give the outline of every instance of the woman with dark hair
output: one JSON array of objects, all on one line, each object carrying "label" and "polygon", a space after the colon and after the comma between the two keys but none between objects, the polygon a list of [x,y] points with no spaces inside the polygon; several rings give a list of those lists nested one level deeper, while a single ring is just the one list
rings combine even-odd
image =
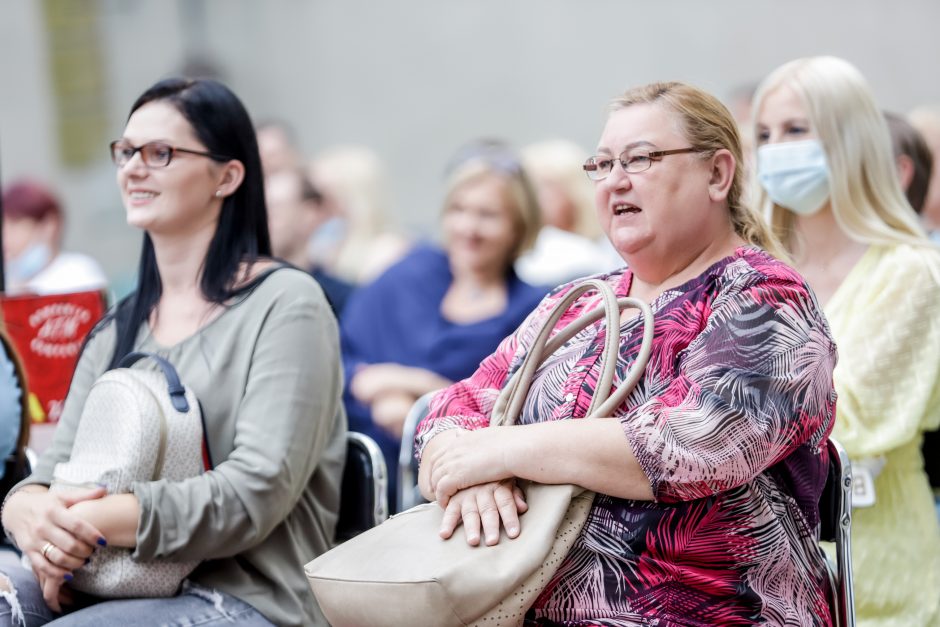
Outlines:
[{"label": "woman with dark hair", "polygon": [[[247,625],[307,625],[324,623],[303,578],[302,563],[329,548],[334,532],[345,449],[345,418],[340,400],[341,376],[336,322],[320,288],[306,273],[271,261],[259,156],[252,124],[240,101],[225,86],[210,80],[165,80],[148,89],[133,106],[122,137],[110,146],[129,223],[145,231],[136,290],[98,324],[80,359],[52,446],[40,459],[33,475],[14,489],[3,508],[2,523],[33,569],[7,569],[0,581],[0,616],[26,624],[43,624],[65,614],[56,624],[126,624],[130,616],[143,616],[148,624],[199,617],[199,624],[229,621]],[[48,491],[56,463],[68,460],[84,401],[94,380],[134,350],[158,352],[170,360],[201,401],[208,443],[216,465],[212,470],[183,482],[139,482],[130,494],[108,494],[106,488],[66,493]],[[202,561],[173,598],[106,600],[71,592],[66,584],[99,545],[133,548],[133,558],[144,562],[159,558]]]}]

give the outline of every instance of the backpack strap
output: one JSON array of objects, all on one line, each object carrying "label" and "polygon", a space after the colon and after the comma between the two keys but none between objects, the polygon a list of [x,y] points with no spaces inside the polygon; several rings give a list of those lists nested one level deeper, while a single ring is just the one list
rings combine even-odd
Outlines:
[{"label": "backpack strap", "polygon": [[[175,368],[168,360],[157,354],[142,351],[129,353],[118,363],[117,368],[124,368],[130,367],[142,359],[149,358],[156,362],[160,367],[167,381],[169,394],[174,408],[181,413],[189,412],[189,404],[185,396],[185,389]],[[202,446],[203,468],[208,471],[214,468],[208,440],[208,434],[205,422],[205,415],[200,404],[197,399],[200,420],[202,424],[203,442]]]},{"label": "backpack strap", "polygon": [[137,362],[145,358],[150,358],[158,364],[162,371],[167,382],[169,395],[174,409],[181,413],[187,413],[189,410],[189,404],[185,396],[185,389],[174,366],[168,361],[162,357],[156,354],[147,352],[133,352],[126,355],[117,365],[118,368],[129,368]]}]

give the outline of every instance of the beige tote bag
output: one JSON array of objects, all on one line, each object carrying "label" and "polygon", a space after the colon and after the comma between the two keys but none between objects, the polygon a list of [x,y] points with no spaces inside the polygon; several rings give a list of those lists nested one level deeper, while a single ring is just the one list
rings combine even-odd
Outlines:
[{"label": "beige tote bag", "polygon": [[[445,541],[438,536],[444,511],[435,503],[422,504],[394,517],[306,564],[305,572],[322,611],[334,627],[413,626],[517,625],[555,572],[582,529],[593,500],[593,493],[577,486],[521,482],[529,508],[520,518],[521,530],[517,539],[510,539],[502,529],[498,545],[470,547],[460,533]],[[496,426],[516,423],[533,377],[544,358],[603,315],[608,329],[598,385],[588,411],[588,417],[610,416],[632,391],[643,372],[651,350],[653,331],[652,312],[647,304],[632,298],[617,298],[609,284],[593,278],[576,286],[554,307],[520,367],[499,395],[490,424]],[[644,338],[637,358],[619,389],[609,397],[619,352],[620,309],[638,307],[644,317]],[[600,292],[604,306],[584,315],[548,339],[556,323],[575,299],[591,290]]]}]

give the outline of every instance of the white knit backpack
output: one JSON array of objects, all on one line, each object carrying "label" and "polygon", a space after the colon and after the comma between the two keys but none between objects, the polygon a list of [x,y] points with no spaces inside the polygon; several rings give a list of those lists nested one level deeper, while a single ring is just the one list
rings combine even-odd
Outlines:
[{"label": "white knit backpack", "polygon": [[[134,352],[123,358],[116,369],[107,371],[93,383],[85,403],[75,436],[70,459],[55,466],[51,490],[63,490],[104,485],[109,494],[131,493],[132,483],[160,480],[179,481],[196,476],[212,467],[200,405],[193,392],[182,384],[173,364],[157,354]],[[89,563],[74,572],[71,588],[105,598],[142,597],[162,597],[175,595],[182,581],[200,564],[198,560],[183,561],[155,560],[141,563],[132,559],[130,548],[104,547],[95,551]],[[160,365],[160,372],[131,367],[145,357]]]}]

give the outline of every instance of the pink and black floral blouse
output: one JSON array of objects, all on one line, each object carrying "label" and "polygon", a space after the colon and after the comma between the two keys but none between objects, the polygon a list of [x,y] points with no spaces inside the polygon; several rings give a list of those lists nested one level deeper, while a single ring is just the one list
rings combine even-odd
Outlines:
[{"label": "pink and black floral blouse", "polygon": [[[828,465],[825,444],[833,423],[835,400],[832,377],[837,351],[816,299],[797,272],[758,249],[742,247],[692,280],[661,295],[653,304],[655,335],[652,355],[638,387],[615,413],[633,452],[649,479],[656,501],[635,501],[598,494],[577,543],[527,616],[526,625],[742,625],[755,624],[828,625],[827,581],[818,539],[818,504]],[[550,293],[515,333],[505,339],[472,376],[437,394],[417,434],[418,451],[442,429],[485,427],[500,388],[517,367],[551,307],[572,287],[569,283]],[[600,321],[574,337],[543,364],[532,385],[520,422],[525,424],[584,417],[595,385],[606,331]],[[636,319],[623,323],[616,386],[639,351],[643,323]],[[559,328],[601,302],[590,292],[576,301],[559,323]],[[603,276],[621,297],[629,293],[633,273],[625,269]]]}]

